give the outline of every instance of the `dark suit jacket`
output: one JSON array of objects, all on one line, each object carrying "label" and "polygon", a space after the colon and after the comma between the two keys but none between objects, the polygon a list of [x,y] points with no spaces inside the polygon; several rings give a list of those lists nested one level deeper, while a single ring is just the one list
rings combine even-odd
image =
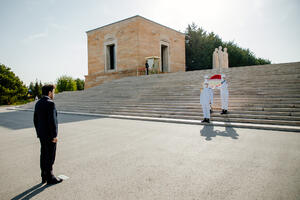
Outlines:
[{"label": "dark suit jacket", "polygon": [[57,137],[58,129],[57,117],[57,113],[54,102],[47,96],[44,96],[37,102],[35,106],[34,117],[34,124],[38,138],[43,139],[48,139],[52,140],[53,138]]}]

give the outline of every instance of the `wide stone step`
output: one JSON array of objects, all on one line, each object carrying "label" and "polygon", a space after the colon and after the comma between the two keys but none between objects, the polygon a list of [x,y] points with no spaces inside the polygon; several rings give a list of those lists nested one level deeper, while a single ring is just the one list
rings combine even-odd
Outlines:
[{"label": "wide stone step", "polygon": [[[157,107],[172,106],[176,107],[184,105],[185,106],[193,106],[200,107],[200,104],[197,102],[191,103],[190,101],[189,103],[183,102],[158,102],[158,103],[151,101],[153,102],[137,102],[139,103],[132,102],[131,104],[128,102],[125,104],[121,102],[115,103],[110,102],[99,104],[101,103],[95,104],[94,103],[94,107],[102,105],[103,106],[118,107],[123,105],[130,106],[142,106]],[[254,108],[258,109],[265,110],[269,108],[286,108],[299,109],[300,105],[298,104],[262,104],[238,103],[233,104],[229,103],[229,109],[237,109],[242,107],[247,108]],[[69,103],[63,103],[56,106],[58,107],[62,107],[66,106],[71,105],[70,101]],[[221,104],[215,103],[214,102],[213,107],[221,107]],[[81,104],[81,106],[83,106],[87,105],[88,106],[92,104],[86,102]],[[73,105],[77,105],[74,102]]]},{"label": "wide stone step", "polygon": [[[229,112],[229,114],[227,116],[231,118],[241,118],[258,119],[262,119],[279,120],[300,121],[300,117],[299,116],[281,115],[279,114],[281,113],[277,113],[277,115],[267,115],[263,113],[259,114],[251,113],[239,113]],[[201,117],[202,115],[202,110],[197,111],[199,112],[175,111],[166,111],[168,110],[160,111],[154,110],[150,111],[149,109],[148,111],[134,110],[122,109],[119,111],[116,112],[122,112],[140,114],[138,113],[157,114],[162,115],[166,114],[170,115],[187,116],[194,116],[196,117],[200,115]],[[213,117],[221,117],[221,114],[216,112],[214,112],[210,115]]]},{"label": "wide stone step", "polygon": [[[181,77],[177,77],[167,78],[159,80],[152,77],[148,81],[147,79],[139,78],[137,80],[130,82],[129,81],[125,82],[125,81],[118,83],[113,82],[113,81],[108,83],[110,84],[97,86],[94,88],[87,89],[89,90],[93,90],[101,88],[103,89],[108,88],[112,88],[116,89],[120,87],[127,86],[134,86],[138,88],[149,88],[158,86],[163,85],[170,85],[170,83],[172,83],[178,85],[199,85],[199,83],[203,83],[204,79],[205,78],[201,75],[194,77],[190,76],[188,80],[186,78],[187,74],[183,74],[183,76]],[[300,73],[296,74],[294,74],[289,76],[285,75],[281,75],[268,77],[264,77],[262,80],[260,76],[258,79],[248,76],[235,75],[235,77],[227,77],[228,83],[242,85],[240,86],[245,86],[252,85],[256,83],[264,83],[265,85],[271,83],[273,84],[280,83],[284,85],[287,84],[295,83],[299,83],[299,77]],[[135,84],[135,82],[140,83],[138,82],[142,82],[147,84]],[[295,82],[292,81],[295,80]]]},{"label": "wide stone step", "polygon": [[[214,117],[210,120],[216,121],[229,122],[247,123],[266,124],[272,124],[277,125],[275,124],[281,125],[300,126],[300,122],[298,121],[292,121],[278,120],[258,119],[237,118],[221,117]],[[132,116],[148,117],[165,118],[185,119],[196,120],[202,120],[203,118],[201,115],[197,116],[184,116],[161,114],[151,114],[147,113],[139,114],[141,113],[135,114],[136,113],[118,112],[109,112],[107,113],[103,112],[99,112],[95,111],[97,112],[90,112],[93,113],[106,114],[110,114]],[[77,111],[80,112],[80,110]]]},{"label": "wide stone step", "polygon": [[[180,110],[198,110],[196,111],[202,110],[201,106],[198,104],[194,104],[186,105],[188,104],[176,105],[163,104],[161,105],[157,104],[153,105],[141,105],[133,104],[129,105],[119,104],[111,105],[113,104],[98,105],[94,105],[88,104],[86,105],[81,105],[81,108],[88,109],[96,110],[109,109],[111,110],[120,109],[126,108],[131,109],[136,109],[140,108],[141,109],[156,110],[154,109],[163,110],[175,109]],[[258,111],[263,112],[261,111],[272,112],[287,112],[292,114],[289,114],[295,116],[294,112],[295,113],[299,113],[300,112],[300,108],[274,108],[252,107],[229,107],[229,110],[232,111],[244,112],[247,111],[251,112],[254,111]],[[67,104],[65,105],[60,105],[56,108],[60,109],[73,108],[71,109],[78,107],[78,105],[74,104]],[[220,110],[220,106],[213,105],[215,110]]]},{"label": "wide stone step", "polygon": [[[78,102],[82,105],[113,105],[120,105],[124,104],[129,105],[147,105],[151,106],[164,105],[171,105],[175,106],[182,105],[191,105],[195,106],[200,105],[198,99],[191,101],[185,102],[187,101],[180,101],[160,99],[159,101],[150,100],[140,101],[139,102],[133,101],[125,101],[127,102],[119,101],[102,101],[104,102],[96,101],[76,101]],[[251,107],[272,108],[300,108],[300,104],[298,103],[284,103],[286,102],[271,103],[265,102],[267,103],[255,102],[236,102],[232,103],[229,99],[229,106],[230,108],[239,107]],[[75,104],[77,102],[60,102],[59,101],[58,106],[62,106],[71,104]],[[218,101],[214,101],[214,105],[212,105],[216,107],[221,106],[221,104],[219,100]]]},{"label": "wide stone step", "polygon": [[[165,84],[158,84],[140,87],[133,86],[131,85],[127,85],[123,84],[117,87],[102,88],[98,88],[98,90],[94,89],[90,89],[78,92],[72,92],[75,93],[85,93],[89,92],[94,93],[94,92],[113,91],[118,92],[123,90],[121,89],[127,88],[129,92],[130,91],[156,90],[160,91],[161,90],[173,90],[182,89],[187,90],[201,88],[203,85],[203,80],[200,81],[191,83],[182,83],[178,82],[172,83],[173,82],[168,82]],[[269,82],[262,82],[248,83],[244,85],[240,82],[236,82],[236,83],[228,81],[229,89],[251,90],[259,89],[264,90],[271,89],[278,90],[282,90],[299,89],[299,85],[300,81],[294,80],[293,80],[289,83],[285,82],[285,81],[281,83],[279,81],[273,82],[275,83]],[[61,94],[66,94],[70,92],[68,92],[64,92]]]},{"label": "wide stone step", "polygon": [[[269,104],[276,103],[283,103],[288,104],[286,103],[293,104],[300,104],[300,99],[295,99],[291,100],[287,99],[280,99],[260,98],[253,99],[243,98],[238,98],[230,97],[229,100],[231,102],[238,102],[242,103],[247,102],[256,103],[254,102],[265,103],[271,103]],[[158,101],[162,100],[179,101],[186,101],[190,102],[190,101],[194,102],[195,101],[199,101],[199,96],[180,96],[182,97],[174,96],[150,96],[148,97],[144,96],[138,99],[141,100],[151,100]],[[214,95],[214,102],[221,102],[221,97],[218,95]]]},{"label": "wide stone step", "polygon": [[[132,110],[138,112],[155,112],[153,111],[162,112],[170,112],[191,113],[197,113],[202,112],[202,108],[201,107],[193,108],[163,108],[163,111],[162,108],[146,107],[141,107],[135,106],[137,107],[119,107],[118,109],[122,110],[122,111],[126,110],[128,111]],[[300,117],[300,108],[298,112],[270,111],[255,110],[251,111],[247,110],[243,110],[239,109],[241,110],[230,110],[230,114],[250,115],[264,115],[283,116],[293,116]],[[215,113],[219,113],[221,112],[221,108],[214,108],[213,111],[214,115]]]},{"label": "wide stone step", "polygon": [[[214,89],[214,99],[212,121],[246,123],[300,126],[300,62],[293,63],[233,68],[218,70],[205,70],[189,72],[182,72],[147,76],[129,77],[111,81],[87,90],[74,92],[65,92],[56,95],[55,103],[58,110],[70,112],[95,113],[106,114],[164,118],[202,120],[202,109],[199,103],[200,90],[204,80],[204,75],[208,75],[224,73],[229,84],[229,114],[225,116],[219,114],[221,105],[220,96],[220,90]],[[34,103],[23,106],[34,108]]]},{"label": "wide stone step", "polygon": [[[105,89],[109,88],[117,89],[121,87],[128,86],[133,86],[137,88],[149,88],[154,87],[174,84],[179,86],[188,85],[194,86],[204,82],[204,78],[200,75],[193,78],[191,75],[187,81],[186,77],[187,73],[183,75],[185,76],[179,77],[167,78],[159,80],[154,78],[153,75],[150,80],[139,78],[133,82],[125,82],[116,83],[112,81],[107,85],[102,85],[94,87],[87,90]],[[269,77],[264,77],[264,79],[257,79],[250,76],[243,76],[237,75],[234,77],[228,77],[227,79],[229,84],[234,84],[242,86],[256,85],[256,83],[266,85],[271,84],[280,86],[282,83],[282,85],[299,83],[299,77],[300,73],[287,76],[281,75]],[[135,82],[141,82],[142,80],[144,84],[135,84]],[[277,83],[281,83],[280,85]]]},{"label": "wide stone step", "polygon": [[[157,110],[159,109],[148,109],[137,107],[120,107],[116,109],[107,107],[101,107],[103,108],[89,106],[83,107],[84,106],[80,107],[83,109],[84,108],[88,111],[105,111],[103,110],[114,112],[119,112],[140,113],[147,113],[164,114],[169,113],[167,114],[174,115],[184,115],[197,116],[202,115],[202,109],[200,108],[191,110],[187,109],[178,110],[163,109]],[[248,118],[269,119],[274,119],[291,120],[296,121],[300,120],[300,117],[296,116],[299,115],[299,112],[294,115],[290,113],[285,113],[281,116],[281,112],[271,113],[272,112],[265,113],[261,111],[262,112],[253,112],[231,111],[230,109],[230,113],[228,116],[235,118]],[[215,112],[213,112],[212,116],[218,116],[220,115],[216,110],[220,111],[220,109],[215,109],[214,108]],[[63,110],[67,109],[65,108],[70,108],[70,106],[68,107],[60,108]],[[76,107],[74,106],[76,110]]]},{"label": "wide stone step", "polygon": [[[198,88],[190,89],[172,89],[174,90],[169,89],[151,90],[147,90],[141,91],[131,90],[127,88],[123,88],[122,90],[118,91],[108,91],[104,93],[91,93],[93,92],[77,93],[79,94],[74,93],[73,97],[81,97],[81,95],[94,97],[98,97],[98,95],[103,96],[109,96],[132,97],[132,95],[136,96],[143,95],[151,95],[155,94],[159,95],[176,94],[190,94],[199,93],[200,95],[200,87],[196,87]],[[268,89],[264,90],[259,89],[245,90],[239,88],[235,89],[233,89],[229,88],[229,94],[246,94],[250,92],[254,94],[260,93],[273,94],[278,94],[276,95],[285,94],[291,94],[296,93],[299,97],[299,89],[285,90],[280,90],[276,88],[272,89],[273,90]],[[63,93],[55,95],[59,98],[69,97],[71,96],[66,94]],[[217,88],[216,90],[215,88],[214,93],[219,94],[220,92]]]},{"label": "wide stone step", "polygon": [[[284,120],[284,119],[260,118],[253,118],[247,117],[240,115],[229,114],[227,115],[212,115],[212,120],[217,121],[235,122],[246,123],[254,123],[259,121],[262,124],[275,124],[288,125],[299,126],[300,124],[300,120],[294,121],[290,119]],[[131,112],[121,111],[101,110],[102,111],[96,110],[89,110],[89,113],[107,114],[114,115],[126,115],[131,116],[152,117],[172,118],[181,119],[188,119],[199,120],[203,119],[202,114],[201,112],[197,113],[197,115],[180,115],[164,113],[147,113],[135,112],[137,113]],[[87,109],[76,108],[71,111],[74,112],[85,112],[86,110]],[[61,110],[64,111],[68,111],[66,110]]]},{"label": "wide stone step", "polygon": [[[203,118],[202,113],[203,112],[161,112],[157,111],[145,112],[138,112],[134,110],[120,110],[116,111],[109,109],[103,109],[99,110],[91,108],[90,109],[74,108],[72,112],[76,111],[81,112],[97,113],[104,114],[116,114],[131,115],[135,116],[160,117],[171,117],[179,119],[198,119]],[[264,121],[268,121],[268,123],[272,123],[276,124],[275,121],[277,120],[281,122],[285,121],[290,125],[300,125],[300,117],[288,116],[261,115],[241,114],[234,114],[230,112],[229,113],[228,115],[221,115],[217,113],[213,113],[212,115],[212,119],[219,121],[223,121],[220,119],[228,118],[236,122],[248,122],[253,120],[251,119],[259,119]],[[62,111],[68,111],[68,109],[62,109]]]}]

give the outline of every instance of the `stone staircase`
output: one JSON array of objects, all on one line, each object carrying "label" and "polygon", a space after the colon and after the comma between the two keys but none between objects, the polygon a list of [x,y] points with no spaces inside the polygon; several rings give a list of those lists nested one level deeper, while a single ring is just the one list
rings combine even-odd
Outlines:
[{"label": "stone staircase", "polygon": [[[64,92],[56,95],[55,100],[56,106],[59,111],[105,114],[110,115],[118,115],[178,119],[195,120],[199,120],[203,119],[201,106],[199,102],[200,88],[204,80],[204,74],[213,75],[221,72],[218,70],[199,70],[201,71],[182,72],[167,74],[161,74],[148,76],[130,77],[112,81],[83,91],[69,92]],[[220,93],[218,89],[214,89],[214,113],[212,114],[211,121],[216,122],[241,123],[271,125],[300,126],[300,62],[293,63],[253,66],[222,69],[221,73],[225,73],[229,86],[229,115],[219,115],[221,108]],[[35,103],[31,103],[22,107],[32,109]]]}]

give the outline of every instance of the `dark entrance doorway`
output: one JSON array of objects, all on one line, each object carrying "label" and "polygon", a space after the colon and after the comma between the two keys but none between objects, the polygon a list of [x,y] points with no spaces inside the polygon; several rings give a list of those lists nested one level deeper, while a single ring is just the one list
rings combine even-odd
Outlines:
[{"label": "dark entrance doorway", "polygon": [[164,45],[161,45],[161,71],[163,72],[167,72],[169,71],[168,66],[168,46]]},{"label": "dark entrance doorway", "polygon": [[113,43],[112,45],[108,45],[107,48],[107,70],[115,70],[115,46]]}]

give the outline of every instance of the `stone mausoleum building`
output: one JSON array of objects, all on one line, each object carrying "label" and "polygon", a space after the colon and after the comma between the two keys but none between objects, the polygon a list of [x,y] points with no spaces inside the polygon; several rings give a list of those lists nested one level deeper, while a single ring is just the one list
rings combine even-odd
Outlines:
[{"label": "stone mausoleum building", "polygon": [[89,88],[100,84],[108,80],[116,79],[128,76],[137,76],[145,74],[145,68],[146,58],[154,56],[159,59],[159,65],[158,69],[159,73],[185,71],[185,35],[182,33],[137,15],[93,30],[87,31],[88,49],[88,75],[85,76],[85,88]]}]

